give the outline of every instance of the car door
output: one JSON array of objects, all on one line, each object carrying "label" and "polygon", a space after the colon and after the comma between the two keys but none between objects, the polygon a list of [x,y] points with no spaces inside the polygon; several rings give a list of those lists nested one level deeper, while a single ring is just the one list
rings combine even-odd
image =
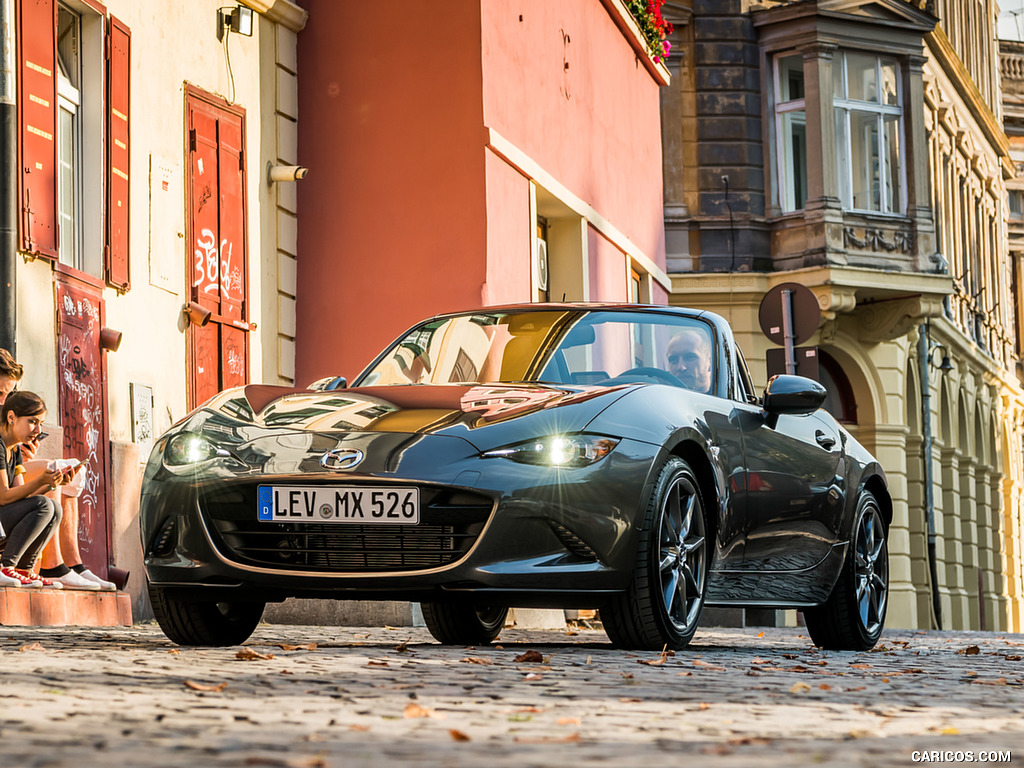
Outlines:
[{"label": "car door", "polygon": [[813,566],[826,556],[837,537],[842,511],[844,494],[842,483],[844,446],[840,430],[834,420],[820,412],[808,415],[779,415],[774,426],[757,407],[747,405],[743,416],[744,472],[746,505],[745,568],[769,570],[799,570]]}]

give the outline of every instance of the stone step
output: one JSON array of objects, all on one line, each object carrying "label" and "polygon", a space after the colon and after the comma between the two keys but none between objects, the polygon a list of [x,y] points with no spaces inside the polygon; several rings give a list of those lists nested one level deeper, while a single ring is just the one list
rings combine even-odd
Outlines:
[{"label": "stone step", "polygon": [[70,625],[93,626],[128,626],[132,624],[132,613],[131,598],[128,592],[39,589],[14,588],[0,588],[0,625],[15,626],[51,626]]}]

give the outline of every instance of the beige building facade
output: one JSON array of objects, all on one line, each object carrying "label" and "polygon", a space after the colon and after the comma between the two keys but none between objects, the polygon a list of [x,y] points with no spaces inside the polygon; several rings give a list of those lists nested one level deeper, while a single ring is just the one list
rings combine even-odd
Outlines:
[{"label": "beige building facade", "polygon": [[758,311],[764,293],[780,283],[798,283],[814,291],[822,321],[806,346],[814,348],[819,377],[829,392],[828,408],[883,463],[894,498],[894,516],[889,534],[891,570],[888,626],[955,629],[1022,630],[1022,437],[1024,433],[1024,393],[1020,384],[1019,258],[1008,248],[1006,191],[1016,172],[1002,118],[995,3],[816,0],[753,3],[732,0],[714,5],[667,1],[665,11],[677,27],[668,64],[674,80],[662,93],[667,265],[673,284],[670,303],[711,308],[730,319],[763,386],[770,343],[760,329]]},{"label": "beige building facade", "polygon": [[230,5],[202,0],[185,4],[107,0],[16,0],[15,51],[18,105],[18,248],[1,257],[14,260],[16,317],[12,344],[27,373],[21,387],[39,392],[49,404],[44,454],[85,458],[91,478],[80,503],[83,559],[99,575],[112,566],[136,574],[128,583],[136,618],[149,616],[137,522],[141,473],[155,438],[212,390],[247,381],[290,383],[294,376],[297,193],[295,181],[269,181],[270,167],[297,165],[297,40],[308,14],[289,0],[254,0]]}]

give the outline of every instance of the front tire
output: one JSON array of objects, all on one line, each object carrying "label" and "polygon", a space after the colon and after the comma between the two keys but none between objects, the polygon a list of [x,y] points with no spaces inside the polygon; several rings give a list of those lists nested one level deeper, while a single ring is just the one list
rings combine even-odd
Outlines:
[{"label": "front tire", "polygon": [[888,568],[887,531],[877,500],[872,493],[864,490],[859,499],[850,547],[837,583],[827,601],[822,606],[804,611],[804,620],[813,642],[820,647],[832,650],[867,651],[875,645],[883,629],[887,605],[889,572]]},{"label": "front tire", "polygon": [[149,593],[155,616],[164,634],[174,643],[187,646],[227,646],[241,644],[250,637],[262,617],[265,606],[264,602],[229,602],[187,601],[173,597],[163,588],[149,584]]},{"label": "front tire", "polygon": [[427,629],[438,642],[448,645],[486,645],[495,640],[503,629],[509,608],[479,606],[468,601],[453,601],[451,602],[423,602],[421,608]]},{"label": "front tire", "polygon": [[707,534],[708,528],[706,514],[695,473],[685,461],[672,456],[661,469],[644,517],[632,582],[627,590],[602,609],[601,615],[605,630],[613,644],[621,648],[655,650],[684,648],[691,640],[696,630],[704,603],[710,561]]}]

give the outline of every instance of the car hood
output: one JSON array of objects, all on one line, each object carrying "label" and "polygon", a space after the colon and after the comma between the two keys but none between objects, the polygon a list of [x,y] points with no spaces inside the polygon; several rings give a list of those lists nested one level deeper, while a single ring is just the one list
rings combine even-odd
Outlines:
[{"label": "car hood", "polygon": [[229,429],[239,439],[267,436],[268,431],[313,432],[337,436],[346,433],[395,433],[460,437],[482,451],[517,441],[552,434],[577,432],[584,429],[599,413],[637,385],[610,387],[571,387],[502,383],[473,385],[413,385],[318,391],[255,384],[222,392],[202,406],[193,416],[201,417],[208,435],[211,419],[222,434]]}]

